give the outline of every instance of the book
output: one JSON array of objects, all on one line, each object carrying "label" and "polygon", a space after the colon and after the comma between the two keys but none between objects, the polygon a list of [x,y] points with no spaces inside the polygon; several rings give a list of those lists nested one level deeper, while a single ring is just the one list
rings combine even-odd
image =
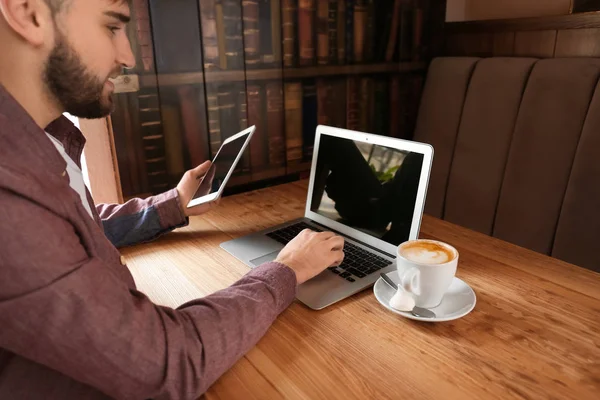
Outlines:
[{"label": "book", "polygon": [[[259,49],[259,54],[260,64],[273,66],[275,61],[273,35],[273,30],[272,21],[274,16],[272,13],[272,3],[268,0],[258,0],[258,21]],[[277,27],[277,32],[281,27]],[[244,27],[245,31],[247,28],[245,25]],[[275,15],[279,15],[279,11]],[[244,10],[244,18],[246,16]]]},{"label": "book", "polygon": [[[275,48],[280,49],[281,47],[279,33],[282,27],[278,26],[274,32],[275,27],[273,26],[275,18],[280,22],[280,12],[278,8],[276,14],[273,14],[273,3],[268,0],[258,0],[258,18],[259,52],[260,64],[264,66],[275,66]],[[245,10],[244,12],[244,18],[246,17]],[[279,0],[275,2],[279,5]],[[244,26],[244,30],[246,30],[247,26]],[[277,61],[281,61],[280,57]]]},{"label": "book", "polygon": [[239,126],[239,130],[243,130],[250,126],[249,124],[248,113],[247,95],[245,90],[242,88],[240,88],[238,94],[238,102]]},{"label": "book", "polygon": [[312,157],[317,124],[317,93],[315,80],[305,80],[302,87],[302,128],[303,150],[303,161],[310,161]]},{"label": "book", "polygon": [[245,62],[247,67],[252,68],[258,66],[261,61],[260,52],[259,14],[259,0],[242,0],[243,12],[243,24],[244,48]]},{"label": "book", "polygon": [[282,2],[281,14],[282,22],[282,31],[283,41],[282,45],[283,49],[283,61],[284,67],[295,67],[297,64],[296,50],[297,10],[297,2],[294,0],[281,0]]},{"label": "book", "polygon": [[390,136],[398,138],[401,137],[400,132],[401,111],[400,86],[400,76],[396,75],[392,75],[390,83],[389,100],[391,113],[390,114]]},{"label": "book", "polygon": [[338,54],[337,44],[338,36],[337,32],[338,26],[338,7],[337,0],[329,0],[328,9],[328,47],[329,51],[328,58],[328,64],[334,64],[337,62]]},{"label": "book", "polygon": [[284,116],[283,93],[282,83],[278,81],[273,81],[266,84],[266,122],[268,143],[269,165],[276,166],[285,164],[285,133]]},{"label": "book", "polygon": [[216,17],[216,4],[215,0],[199,0],[202,34],[202,41],[204,52],[204,66],[206,70],[213,70],[219,68],[219,52]]},{"label": "book", "polygon": [[337,63],[341,65],[345,64],[346,60],[346,0],[338,0],[337,25]]},{"label": "book", "polygon": [[385,136],[389,136],[390,132],[390,105],[389,84],[389,80],[379,79],[374,82],[374,97],[372,102],[374,106],[374,112],[371,117],[373,133]]},{"label": "book", "polygon": [[316,0],[317,4],[316,29],[317,33],[317,63],[320,65],[324,65],[329,64],[329,0]]},{"label": "book", "polygon": [[399,40],[400,22],[401,4],[401,0],[394,0],[392,13],[391,14],[391,24],[389,28],[387,40],[387,45],[385,50],[385,54],[384,58],[386,62],[391,62],[394,58],[394,54],[396,53],[398,38]]},{"label": "book", "polygon": [[412,50],[412,61],[421,61],[423,57],[423,51],[424,53],[422,38],[423,40],[424,14],[424,10],[419,1],[413,9],[413,13]]},{"label": "book", "polygon": [[[271,46],[273,53],[273,58],[272,62],[278,66],[282,59],[282,45],[281,36],[282,32],[281,19],[281,5],[280,0],[265,0],[267,4],[268,2],[271,6],[271,11],[270,15],[271,21]],[[267,63],[271,62],[271,60],[263,59],[263,62]]]},{"label": "book", "polygon": [[219,63],[218,65],[221,70],[227,70],[226,42],[225,23],[222,0],[215,0],[215,13],[216,21],[217,39],[217,43],[219,59]]},{"label": "book", "polygon": [[130,37],[132,37],[132,47],[136,60],[137,70],[148,73],[154,71],[154,52],[150,22],[148,4],[147,0],[133,0],[131,9],[132,15],[132,21],[136,22],[130,25],[133,31]]},{"label": "book", "polygon": [[114,99],[116,108],[111,117],[111,122],[113,129],[117,134],[114,135],[116,158],[117,158],[123,196],[132,196],[148,192],[158,193],[168,182],[165,161],[165,143],[160,113],[160,102],[156,88],[142,88],[136,93],[127,93],[115,94]]},{"label": "book", "polygon": [[314,36],[315,30],[315,0],[298,0],[298,30],[299,52],[299,62],[300,66],[310,66],[314,64],[315,56],[315,40]]},{"label": "book", "polygon": [[[376,35],[375,30],[376,28],[375,23],[376,13],[374,0],[366,0],[366,9],[365,28],[364,61],[369,63],[374,61],[375,54],[375,50],[376,40],[375,42]],[[383,2],[378,7],[382,7],[384,6]]]},{"label": "book", "polygon": [[188,85],[177,87],[177,91],[179,98],[179,105],[183,127],[183,135],[186,149],[189,156],[190,168],[194,168],[209,159],[209,152],[207,127],[205,109],[206,111],[203,89]]},{"label": "book", "polygon": [[250,125],[255,125],[256,129],[250,144],[250,152],[251,168],[253,172],[264,168],[268,162],[268,155],[267,150],[268,146],[266,132],[266,126],[263,108],[263,90],[261,86],[257,84],[252,84],[247,87],[248,120]]},{"label": "book", "polygon": [[413,24],[413,12],[410,3],[403,1],[401,5],[400,12],[399,35],[398,41],[399,47],[398,55],[400,61],[412,61],[413,38],[412,40],[413,30],[412,26]]},{"label": "book", "polygon": [[242,17],[241,2],[234,0],[222,0],[224,25],[225,43],[225,52],[227,67],[228,70],[233,70],[242,69],[244,65],[244,41],[242,27]]},{"label": "book", "polygon": [[136,159],[136,155],[130,143],[133,128],[131,124],[131,119],[128,107],[127,94],[115,94],[113,98],[115,106],[115,111],[110,115],[113,131],[119,133],[114,135],[115,148],[119,171],[121,187],[124,195],[132,195],[140,192],[139,185],[138,173],[140,162]]},{"label": "book", "polygon": [[[156,185],[166,183],[166,173],[164,139],[160,113],[158,93],[156,87],[142,88],[138,93],[128,93],[124,96],[127,100],[126,123],[131,127],[125,130],[129,146],[132,147],[136,162],[137,176],[133,175],[137,181],[133,185],[138,189],[138,193],[157,192]],[[161,140],[155,141],[151,147],[145,137],[156,134]],[[149,179],[149,172],[157,172],[157,178],[151,181]]]},{"label": "book", "polygon": [[[152,109],[156,110],[160,109],[161,103],[159,100],[158,91],[156,88],[143,88],[138,92],[136,109]],[[140,133],[143,139],[146,139],[150,137],[163,139],[163,135],[161,122],[158,120],[154,121],[148,121],[141,124]]]},{"label": "book", "polygon": [[[248,117],[248,102],[246,92],[244,88],[238,88],[238,100],[239,126],[240,131],[245,129],[249,127]],[[250,149],[247,147],[242,156],[242,157],[235,170],[235,172],[242,173],[250,172],[251,168]]]},{"label": "book", "polygon": [[221,140],[224,141],[228,138],[234,135],[240,131],[240,124],[239,111],[236,106],[239,90],[235,89],[233,84],[224,84],[219,86],[218,95],[217,93],[219,106],[221,133]]},{"label": "book", "polygon": [[361,63],[365,61],[365,53],[366,35],[368,11],[366,0],[355,0],[354,11],[354,31],[353,38],[354,42],[353,49],[353,59],[355,63]]},{"label": "book", "polygon": [[285,126],[286,138],[286,157],[288,164],[302,161],[302,152],[303,140],[302,135],[303,131],[302,120],[302,84],[298,82],[288,83],[287,82],[284,87]]},{"label": "book", "polygon": [[210,148],[210,158],[212,159],[217,153],[222,143],[220,123],[220,113],[218,99],[218,87],[215,85],[208,85],[206,88],[206,96],[207,108],[208,124]]},{"label": "book", "polygon": [[359,127],[361,132],[372,132],[372,120],[374,108],[373,95],[373,79],[370,77],[360,77],[359,100]]},{"label": "book", "polygon": [[[183,152],[183,139],[181,135],[182,129],[179,110],[176,105],[163,103],[161,109],[164,138],[164,142],[166,161],[166,168],[171,182],[177,182],[185,172],[184,161],[182,156]],[[146,148],[156,149],[161,148],[153,144],[149,144]]]},{"label": "book", "polygon": [[354,16],[355,0],[345,0],[346,7],[345,8],[345,20],[346,18],[345,31],[346,35],[345,40],[345,49],[346,63],[350,64],[354,63]]},{"label": "book", "polygon": [[359,78],[353,76],[347,77],[346,104],[346,123],[347,129],[356,131],[360,130],[359,107]]},{"label": "book", "polygon": [[334,118],[333,116],[335,105],[333,102],[333,85],[330,79],[319,78],[316,83],[317,93],[317,119],[319,125],[324,125],[331,126]]},{"label": "book", "polygon": [[156,62],[156,73],[172,73],[198,71],[202,71],[203,67],[202,51],[200,27],[198,22],[199,8],[197,0],[181,0],[168,2],[160,0],[150,0],[151,20]]},{"label": "book", "polygon": [[346,110],[346,103],[347,101],[346,96],[347,84],[345,78],[337,78],[332,80],[331,79],[332,91],[332,112],[330,121],[330,125],[336,127],[344,129],[346,128],[346,119],[347,115]]}]

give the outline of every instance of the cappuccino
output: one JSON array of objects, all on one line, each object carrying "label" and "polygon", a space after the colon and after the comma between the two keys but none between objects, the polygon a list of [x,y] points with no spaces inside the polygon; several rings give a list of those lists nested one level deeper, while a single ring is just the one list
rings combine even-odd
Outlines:
[{"label": "cappuccino", "polygon": [[399,249],[399,254],[406,259],[415,263],[432,265],[439,264],[444,264],[453,260],[456,256],[455,252],[450,248],[436,241],[424,240],[415,240],[402,244]]}]

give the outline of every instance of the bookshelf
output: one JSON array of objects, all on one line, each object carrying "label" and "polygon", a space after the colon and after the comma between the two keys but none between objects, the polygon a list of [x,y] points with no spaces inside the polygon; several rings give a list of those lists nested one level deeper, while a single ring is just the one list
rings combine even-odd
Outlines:
[{"label": "bookshelf", "polygon": [[600,11],[600,0],[572,0],[571,4],[571,8],[572,13],[596,12]]},{"label": "bookshelf", "polygon": [[[425,71],[428,64],[424,62],[403,62],[399,63],[385,63],[362,65],[328,66],[319,66],[303,68],[253,70],[241,71],[190,72],[186,73],[152,75],[122,75],[115,84],[115,93],[130,92],[132,85],[138,84],[144,86],[154,86],[158,83],[165,86],[173,86],[191,84],[202,84],[206,81],[213,82],[238,82],[285,79],[299,79],[341,75],[377,74]],[[129,76],[130,81],[126,81]]]},{"label": "bookshelf", "polygon": [[115,166],[120,176],[122,197],[148,196],[175,187],[184,172],[215,154],[223,140],[250,125],[257,125],[257,132],[229,182],[230,187],[258,184],[275,180],[306,177],[310,169],[316,124],[323,124],[410,139],[425,72],[444,23],[446,0],[132,0],[132,20],[128,32],[137,62],[136,68],[119,77],[115,85],[116,110],[109,122],[114,133]]}]

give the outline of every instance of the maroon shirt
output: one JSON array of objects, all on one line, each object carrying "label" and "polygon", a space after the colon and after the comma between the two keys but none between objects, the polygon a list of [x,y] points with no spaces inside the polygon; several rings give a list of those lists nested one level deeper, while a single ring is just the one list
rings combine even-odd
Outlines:
[{"label": "maroon shirt", "polygon": [[[120,206],[100,205],[93,210],[94,219],[90,218],[77,194],[70,186],[65,162],[44,132],[0,84],[0,399],[104,399],[110,397],[124,399],[193,399],[200,395],[260,339],[274,320],[295,298],[296,280],[294,272],[283,264],[271,263],[254,269],[231,287],[173,309],[156,305],[137,289],[129,270],[121,264],[119,252],[103,231],[108,227],[135,232],[118,236],[117,242],[126,243],[150,239],[185,223],[176,190],[144,200],[137,199]],[[61,141],[70,157],[78,163],[85,140],[79,131],[63,116],[45,129]]]}]

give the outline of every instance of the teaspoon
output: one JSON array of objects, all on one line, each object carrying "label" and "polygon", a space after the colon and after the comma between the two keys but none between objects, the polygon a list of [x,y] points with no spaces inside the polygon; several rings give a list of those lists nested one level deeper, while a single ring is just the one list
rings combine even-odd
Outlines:
[{"label": "teaspoon", "polygon": [[[409,312],[415,316],[425,318],[436,318],[436,314],[432,311],[428,309],[414,306],[415,307]],[[382,273],[380,274],[382,278],[388,285],[396,290],[398,290],[398,286],[386,275]]]}]

